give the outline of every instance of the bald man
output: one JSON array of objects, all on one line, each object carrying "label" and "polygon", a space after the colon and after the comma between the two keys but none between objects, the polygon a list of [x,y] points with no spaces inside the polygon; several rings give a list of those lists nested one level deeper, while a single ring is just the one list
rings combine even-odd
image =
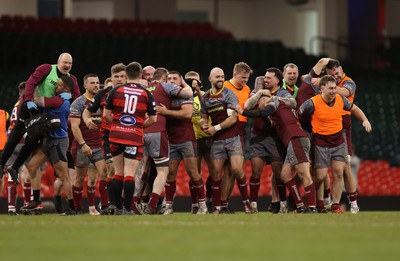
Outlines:
[{"label": "bald man", "polygon": [[[74,85],[72,90],[72,95],[75,99],[80,96],[80,92],[76,77],[70,74],[70,70],[72,69],[72,56],[68,53],[63,53],[58,57],[57,64],[43,64],[36,68],[29,78],[26,83],[24,102],[19,113],[17,123],[9,137],[0,162],[0,171],[3,171],[4,165],[12,154],[17,144],[18,144],[25,132],[25,126],[22,120],[24,120],[38,113],[39,109],[37,105],[34,101],[34,96],[35,88],[38,87],[38,96],[49,98],[54,96],[56,87],[59,80],[64,75],[69,76],[73,79]],[[18,183],[18,170],[36,147],[37,145],[37,141],[33,141],[31,146],[24,146],[21,150],[20,154],[12,167],[8,168],[8,170],[15,183]],[[54,99],[53,99],[55,109],[62,104],[64,99],[68,101],[71,97],[70,93],[64,93]]]},{"label": "bald man", "polygon": [[60,77],[64,75],[72,76],[75,84],[72,93],[73,97],[76,98],[80,96],[79,88],[76,77],[70,74],[72,67],[73,58],[69,53],[62,53],[59,57],[56,64],[51,65],[49,64],[43,64],[36,68],[35,72],[31,75],[26,83],[25,96],[25,100],[27,103],[28,109],[32,110],[37,108],[36,104],[32,104],[34,91],[36,86],[38,86],[39,96],[50,97],[54,96],[55,92],[55,88]]},{"label": "bald man", "polygon": [[142,71],[142,79],[147,80],[149,82],[153,79],[153,75],[154,75],[156,69],[153,66],[149,65],[147,66],[145,66]]},{"label": "bald man", "polygon": [[[240,137],[240,132],[237,124],[238,118],[235,109],[239,102],[237,97],[234,92],[224,86],[225,76],[221,68],[216,67],[211,70],[209,77],[211,85],[211,89],[200,98],[201,102],[201,113],[200,128],[206,133],[213,136],[213,142],[211,146],[210,155],[212,166],[212,186],[214,210],[213,214],[221,214],[221,195],[222,171],[227,160],[229,161],[231,168],[231,174],[236,178],[244,207],[245,213],[252,213],[248,198],[247,185],[247,181],[243,171],[244,154],[242,141]],[[208,124],[208,117],[211,117],[212,125]]]}]

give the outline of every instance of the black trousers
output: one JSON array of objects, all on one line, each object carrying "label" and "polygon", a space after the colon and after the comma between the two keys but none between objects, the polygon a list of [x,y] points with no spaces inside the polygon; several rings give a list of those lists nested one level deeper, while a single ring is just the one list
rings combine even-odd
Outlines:
[{"label": "black trousers", "polygon": [[[29,112],[26,106],[26,103],[24,103],[21,108],[16,124],[12,130],[9,136],[6,144],[3,151],[3,154],[0,160],[0,165],[5,167],[5,165],[15,149],[15,148],[19,143],[23,137],[25,133],[25,126],[24,122],[19,119],[25,120],[37,113],[35,112]],[[37,149],[39,145],[39,140],[35,140],[25,144],[21,149],[20,153],[15,161],[12,166],[13,169],[18,171],[19,169],[24,163],[33,151]]]}]

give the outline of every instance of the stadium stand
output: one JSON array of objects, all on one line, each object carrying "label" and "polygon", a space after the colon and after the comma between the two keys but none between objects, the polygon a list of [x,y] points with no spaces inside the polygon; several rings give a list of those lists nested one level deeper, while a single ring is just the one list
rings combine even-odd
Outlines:
[{"label": "stadium stand", "polygon": [[[206,82],[210,68],[217,65],[224,69],[230,75],[232,64],[244,60],[254,68],[253,77],[265,74],[265,68],[272,66],[282,68],[287,62],[293,62],[299,65],[301,74],[307,73],[319,58],[305,54],[304,50],[287,48],[279,41],[270,42],[246,40],[235,40],[231,33],[214,28],[210,23],[161,21],[86,19],[42,18],[3,15],[0,19],[0,79],[3,86],[0,90],[3,106],[10,111],[17,98],[16,84],[28,77],[30,72],[39,64],[54,61],[60,52],[67,51],[74,55],[74,73],[80,80],[87,71],[95,72],[104,80],[109,74],[109,65],[122,61],[126,63],[135,60],[184,72],[195,68]],[[353,126],[353,138],[358,156],[364,160],[360,168],[359,179],[360,192],[364,195],[400,195],[400,168],[395,166],[400,166],[400,130],[399,126],[400,118],[399,88],[400,80],[391,73],[383,70],[365,68],[344,63],[345,70],[356,82],[358,86],[355,102],[366,112],[374,128],[372,135],[365,135],[360,124],[356,120]],[[390,50],[391,62],[398,64],[400,54],[399,39],[395,38]],[[270,191],[269,181],[263,180],[262,190]],[[187,188],[178,188],[177,195],[187,193]]]}]

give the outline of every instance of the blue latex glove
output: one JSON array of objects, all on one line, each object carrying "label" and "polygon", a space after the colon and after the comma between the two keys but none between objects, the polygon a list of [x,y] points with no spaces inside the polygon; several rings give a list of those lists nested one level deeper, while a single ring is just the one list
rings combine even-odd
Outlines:
[{"label": "blue latex glove", "polygon": [[64,92],[58,95],[64,100],[70,100],[72,96],[71,94],[67,92]]},{"label": "blue latex glove", "polygon": [[36,104],[37,103],[31,102],[33,101],[28,101],[27,104],[27,108],[30,110],[38,110],[38,108]]}]

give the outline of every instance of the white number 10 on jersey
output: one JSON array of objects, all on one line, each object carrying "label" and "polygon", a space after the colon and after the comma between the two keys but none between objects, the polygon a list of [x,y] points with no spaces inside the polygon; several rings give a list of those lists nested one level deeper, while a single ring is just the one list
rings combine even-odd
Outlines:
[{"label": "white number 10 on jersey", "polygon": [[136,110],[137,103],[138,97],[135,95],[133,95],[125,94],[125,98],[124,113],[134,114]]}]

